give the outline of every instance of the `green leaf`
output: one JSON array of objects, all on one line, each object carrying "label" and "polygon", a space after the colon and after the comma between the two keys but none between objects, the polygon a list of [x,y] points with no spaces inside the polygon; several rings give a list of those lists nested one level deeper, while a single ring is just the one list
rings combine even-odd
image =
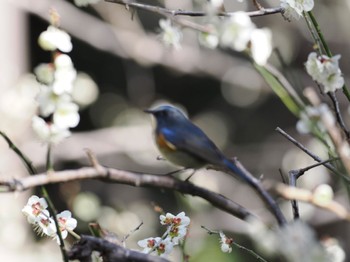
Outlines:
[{"label": "green leaf", "polygon": [[254,64],[254,65],[257,70],[262,76],[268,84],[281,100],[285,105],[294,115],[299,116],[300,109],[298,105],[294,100],[289,94],[284,87],[277,78],[264,67],[256,64]]}]

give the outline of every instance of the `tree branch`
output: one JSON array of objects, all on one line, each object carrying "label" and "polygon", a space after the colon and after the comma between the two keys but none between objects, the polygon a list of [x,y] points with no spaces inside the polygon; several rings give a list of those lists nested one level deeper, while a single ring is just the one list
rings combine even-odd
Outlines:
[{"label": "tree branch", "polygon": [[245,220],[249,217],[254,216],[252,213],[240,205],[222,195],[201,187],[199,187],[189,182],[181,180],[168,176],[157,175],[138,173],[100,166],[96,167],[85,167],[74,170],[56,171],[48,174],[44,173],[32,176],[25,177],[18,179],[4,180],[0,181],[0,192],[6,192],[23,191],[38,186],[87,179],[99,179],[107,182],[124,184],[139,187],[146,187],[167,189],[194,196],[200,197],[206,200],[214,206],[240,219]]}]

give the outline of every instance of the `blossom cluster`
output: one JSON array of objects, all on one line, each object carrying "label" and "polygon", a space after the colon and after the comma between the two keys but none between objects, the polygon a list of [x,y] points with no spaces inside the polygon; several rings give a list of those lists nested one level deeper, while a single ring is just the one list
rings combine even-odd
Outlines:
[{"label": "blossom cluster", "polygon": [[160,215],[160,221],[161,225],[168,227],[166,231],[162,237],[152,237],[148,238],[138,241],[138,245],[143,248],[142,252],[149,254],[154,253],[160,256],[166,256],[172,251],[174,246],[178,245],[185,237],[187,233],[188,227],[190,223],[190,218],[186,216],[184,212],[182,212],[176,215],[169,213],[165,215]]},{"label": "blossom cluster", "polygon": [[[213,32],[211,33],[201,33],[199,36],[200,43],[210,48],[216,48],[219,44],[223,47],[232,49],[239,52],[247,51],[252,57],[255,62],[260,65],[264,65],[271,54],[272,50],[272,35],[270,30],[266,28],[259,29],[251,20],[249,16],[244,12],[236,12],[231,17],[224,20],[216,25],[207,25]],[[170,20],[161,19],[159,23],[162,30],[162,39],[167,45],[171,45],[177,48],[180,48],[180,42],[182,39],[182,35],[179,28],[171,24]]]},{"label": "blossom cluster", "polygon": [[[29,198],[27,203],[22,210],[22,212],[27,218],[28,223],[32,224],[36,229],[39,233],[56,239],[57,243],[60,244],[60,241],[57,234],[57,229],[54,220],[50,215],[49,211],[47,210],[48,206],[46,200],[35,195],[34,195]],[[59,225],[59,229],[61,233],[62,239],[64,239],[67,237],[68,233],[73,231],[77,225],[77,220],[73,218],[70,211],[66,210],[56,215],[56,218]]]},{"label": "blossom cluster", "polygon": [[39,106],[38,115],[33,116],[32,123],[33,129],[39,138],[46,143],[55,144],[59,142],[70,135],[69,129],[77,126],[80,120],[80,117],[78,112],[79,108],[77,104],[73,102],[71,94],[73,89],[73,85],[76,78],[77,74],[70,57],[66,54],[72,50],[72,45],[70,36],[64,31],[60,29],[55,25],[49,25],[47,30],[41,33],[38,39],[39,46],[44,50],[52,52],[53,61],[50,63],[40,63],[34,70],[37,80],[40,84],[40,89],[37,100]]},{"label": "blossom cluster", "polygon": [[271,54],[272,50],[272,36],[271,31],[267,28],[256,28],[256,25],[252,22],[250,17],[244,12],[237,12],[228,19],[224,21],[220,29],[220,42],[223,47],[228,47],[236,51],[240,52],[245,51],[249,51],[252,57],[256,63],[260,65],[264,65]]},{"label": "blossom cluster", "polygon": [[344,79],[341,71],[339,67],[339,63],[340,55],[336,55],[332,57],[329,57],[325,55],[318,55],[314,52],[309,54],[307,61],[305,65],[307,72],[313,79],[313,80],[317,82],[323,86],[323,90],[325,93],[329,92],[333,92],[337,90],[342,88],[344,84]]}]

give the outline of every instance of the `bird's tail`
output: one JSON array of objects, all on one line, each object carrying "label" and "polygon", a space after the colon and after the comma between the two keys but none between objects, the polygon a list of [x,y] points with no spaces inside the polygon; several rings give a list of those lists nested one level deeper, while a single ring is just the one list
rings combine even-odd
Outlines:
[{"label": "bird's tail", "polygon": [[245,182],[246,182],[251,185],[255,185],[257,183],[257,179],[252,175],[248,172],[245,171],[239,167],[232,161],[226,158],[223,160],[223,164],[226,169],[228,169],[229,173],[232,174],[232,173],[237,176]]},{"label": "bird's tail", "polygon": [[251,186],[264,200],[268,205],[272,211],[275,215],[279,223],[282,225],[286,223],[285,217],[279,208],[276,202],[271,196],[262,186],[259,179],[256,178],[246,170],[238,166],[232,161],[226,158],[225,158],[222,163],[223,163],[223,167],[227,169],[229,174],[238,176],[239,177],[245,182]]}]

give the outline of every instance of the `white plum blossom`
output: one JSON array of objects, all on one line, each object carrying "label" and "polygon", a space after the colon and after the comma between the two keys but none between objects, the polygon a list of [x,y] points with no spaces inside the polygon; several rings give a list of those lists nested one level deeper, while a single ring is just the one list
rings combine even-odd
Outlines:
[{"label": "white plum blossom", "polygon": [[54,63],[56,70],[58,69],[69,68],[69,69],[73,68],[73,63],[71,59],[68,55],[64,54],[60,54],[54,58]]},{"label": "white plum blossom", "polygon": [[80,117],[78,112],[79,108],[76,104],[72,102],[67,102],[69,103],[62,103],[58,104],[56,109],[54,113],[53,114],[53,123],[59,128],[63,129],[76,127],[80,121]]},{"label": "white plum blossom", "polygon": [[281,7],[285,9],[283,14],[288,20],[294,19],[298,20],[303,14],[303,12],[308,12],[312,10],[314,6],[314,0],[281,0]]},{"label": "white plum blossom", "polygon": [[344,86],[345,81],[339,68],[339,71],[328,75],[328,79],[327,77],[322,84],[324,85],[324,91],[325,93],[337,91],[335,90],[340,89]]},{"label": "white plum blossom", "polygon": [[157,248],[156,250],[158,255],[161,256],[165,256],[169,254],[170,254],[173,249],[174,243],[168,238],[165,239],[160,241],[160,243],[157,242]]},{"label": "white plum blossom", "polygon": [[157,242],[161,240],[161,238],[159,237],[151,237],[149,238],[148,238],[141,240],[137,242],[138,245],[143,248],[142,253],[146,253],[147,254],[151,252],[154,248]]},{"label": "white plum blossom", "polygon": [[74,0],[75,5],[79,6],[83,6],[85,7],[91,4],[95,4],[99,2],[101,0]]},{"label": "white plum blossom", "polygon": [[160,223],[163,225],[171,225],[184,226],[188,226],[190,222],[190,218],[185,215],[185,212],[181,212],[177,215],[176,216],[170,213],[166,213],[166,215],[160,215]]},{"label": "white plum blossom", "polygon": [[228,19],[224,20],[221,30],[221,37],[220,41],[222,46],[231,48],[237,51],[243,51],[247,48],[248,44],[251,39],[251,34],[255,27],[250,18],[246,13],[242,12],[237,12]]},{"label": "white plum blossom", "polygon": [[316,52],[311,52],[308,56],[307,62],[305,64],[306,69],[308,74],[314,79],[312,80],[318,81],[321,79],[322,79],[321,73],[323,72],[323,66]]},{"label": "white plum blossom", "polygon": [[181,48],[181,44],[180,43],[182,39],[182,33],[180,29],[180,28],[177,27],[172,25],[171,21],[168,19],[160,19],[159,21],[159,25],[162,30],[161,34],[161,38],[164,43],[169,46],[172,46],[177,49]]},{"label": "white plum blossom", "polygon": [[233,242],[232,238],[228,238],[222,231],[219,232],[221,247],[221,251],[225,253],[231,253],[232,251],[232,247],[231,247]]},{"label": "white plum blossom", "polygon": [[265,65],[272,52],[272,35],[271,30],[267,28],[262,28],[264,29],[254,29],[251,34],[251,54],[255,62],[259,65]]},{"label": "white plum blossom", "polygon": [[47,86],[41,86],[40,92],[36,98],[37,101],[39,105],[39,111],[41,116],[47,117],[55,112],[55,111],[60,104],[66,103],[71,101],[71,97],[67,94],[57,95],[57,94],[53,92],[52,88]]},{"label": "white plum blossom", "polygon": [[42,218],[37,222],[36,226],[36,230],[40,233],[44,234],[50,237],[54,237],[57,231],[55,224],[55,223],[52,217],[44,216],[39,216]]},{"label": "white plum blossom", "polygon": [[336,55],[332,57],[329,57],[325,55],[319,56],[314,52],[309,54],[308,59],[305,65],[307,72],[313,79],[324,87],[323,90],[325,93],[329,92],[333,92],[337,90],[342,88],[344,84],[344,79],[341,71],[339,67],[339,63],[340,55]]},{"label": "white plum blossom", "polygon": [[34,68],[34,72],[36,76],[38,81],[43,84],[50,84],[53,82],[54,78],[54,66],[50,63],[42,63],[40,64]]},{"label": "white plum blossom", "polygon": [[180,241],[181,241],[186,237],[188,228],[186,227],[188,226],[172,226],[169,232],[169,237],[173,244],[178,245]]},{"label": "white plum blossom", "polygon": [[139,246],[143,248],[142,253],[144,253],[148,254],[152,252],[154,248],[155,251],[157,245],[159,244],[162,239],[163,238],[157,237],[151,237],[146,239],[138,241],[137,243]]},{"label": "white plum blossom", "polygon": [[326,130],[323,124],[320,120],[321,115],[329,110],[328,106],[326,104],[322,103],[322,104],[316,107],[310,106],[306,106],[299,116],[299,120],[296,125],[296,127],[297,131],[301,134],[306,134],[310,133],[313,129],[313,128],[317,126],[320,131],[323,132]]},{"label": "white plum blossom", "polygon": [[150,237],[145,239],[144,239],[137,242],[138,245],[143,248],[142,253],[149,254],[156,252],[158,256],[165,256],[169,254],[173,249],[174,245],[169,238],[161,239],[163,238],[157,237]]},{"label": "white plum blossom", "polygon": [[70,135],[70,131],[66,129],[59,128],[58,126],[53,123],[47,123],[44,119],[40,117],[35,115],[32,119],[32,127],[34,131],[41,141],[52,144],[56,144],[58,143]]},{"label": "white plum blossom", "polygon": [[159,237],[152,238],[152,237],[137,242],[138,245],[143,248],[142,252],[147,254],[155,252],[160,256],[165,256],[169,254],[173,249],[174,243],[173,245],[172,241],[168,238],[163,239]]},{"label": "white plum blossom", "polygon": [[[73,218],[71,212],[67,210],[64,211],[56,215],[59,226],[62,238],[63,239],[64,239],[68,236],[68,232],[72,231],[76,228],[77,224],[77,220]],[[56,234],[54,237],[56,240],[58,244],[60,244],[60,240]]]},{"label": "white plum blossom", "polygon": [[59,50],[63,52],[70,52],[72,49],[72,45],[70,36],[64,31],[57,28],[57,27],[50,25],[47,29],[47,30],[41,33],[39,37],[38,42],[41,48],[47,51],[54,51],[58,49]]},{"label": "white plum blossom", "polygon": [[70,57],[68,55],[62,54],[56,57],[54,61],[55,68],[54,77],[55,80],[52,86],[53,90],[56,94],[60,95],[64,93],[71,93],[72,91],[74,82],[76,78],[77,74]]},{"label": "white plum blossom", "polygon": [[48,216],[48,211],[46,210],[48,206],[46,200],[35,195],[34,195],[29,198],[27,203],[23,209],[22,208],[22,213],[26,216],[29,223],[34,224],[34,223],[39,221],[41,217],[42,214],[47,214]]},{"label": "white plum blossom", "polygon": [[55,80],[52,86],[53,90],[56,94],[60,95],[64,93],[71,93],[73,89],[75,79],[76,79],[77,74],[75,70],[75,69],[63,69],[59,70],[55,70]]}]

